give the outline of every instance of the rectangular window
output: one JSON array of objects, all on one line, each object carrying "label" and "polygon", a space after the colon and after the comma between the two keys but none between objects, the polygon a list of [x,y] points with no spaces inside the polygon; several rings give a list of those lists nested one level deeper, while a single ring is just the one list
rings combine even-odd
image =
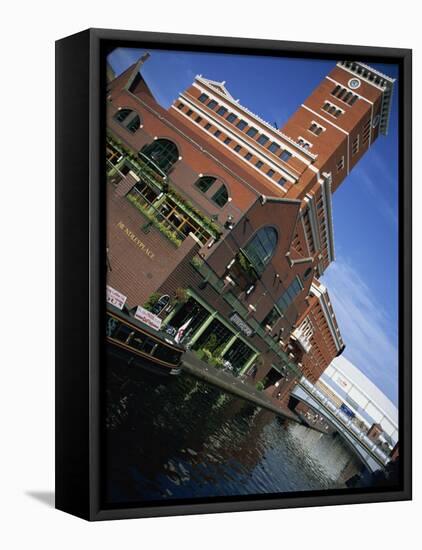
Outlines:
[{"label": "rectangular window", "polygon": [[261,168],[263,166],[263,162],[259,160],[255,163],[255,165],[257,168]]},{"label": "rectangular window", "polygon": [[223,184],[213,196],[212,199],[218,206],[222,207],[226,204],[228,199],[227,188]]},{"label": "rectangular window", "polygon": [[336,166],[337,168],[337,173],[344,169],[344,157],[343,155],[339,161],[338,161]]},{"label": "rectangular window", "polygon": [[264,145],[268,142],[269,138],[265,135],[264,134],[260,135],[257,141],[262,145]]},{"label": "rectangular window", "polygon": [[236,125],[240,130],[244,130],[245,129],[247,125],[246,121],[245,121],[241,119]]},{"label": "rectangular window", "polygon": [[224,116],[227,112],[227,108],[226,108],[222,106],[217,110],[217,114],[221,115],[219,116]]},{"label": "rectangular window", "polygon": [[360,144],[360,135],[358,134],[353,141],[352,146],[352,155],[354,155],[358,153]]},{"label": "rectangular window", "polygon": [[286,178],[282,177],[281,176],[278,182],[279,184],[283,186],[287,181]]},{"label": "rectangular window", "polygon": [[369,141],[369,139],[371,132],[371,121],[372,120],[368,119],[365,124],[363,130],[362,139],[362,143],[365,144]]},{"label": "rectangular window", "polygon": [[209,123],[207,123],[204,128],[207,130],[209,130],[211,128],[211,124]]},{"label": "rectangular window", "polygon": [[325,131],[325,128],[322,126],[313,121],[312,122],[312,123],[310,127],[309,126],[309,131],[315,135],[318,136],[324,131]]},{"label": "rectangular window", "polygon": [[221,131],[220,130],[216,130],[214,133],[215,136],[218,137],[221,135]]},{"label": "rectangular window", "polygon": [[272,169],[269,169],[267,173],[267,174],[269,177],[273,177],[275,173],[276,172]]},{"label": "rectangular window", "polygon": [[340,115],[344,114],[344,111],[335,105],[330,102],[326,101],[323,106],[322,109],[337,119]]},{"label": "rectangular window", "polygon": [[195,183],[195,186],[199,189],[204,193],[206,193],[211,187],[215,181],[215,178],[211,177],[203,176],[204,177],[200,177]]},{"label": "rectangular window", "polygon": [[334,89],[332,90],[331,94],[349,105],[353,105],[359,97],[346,88],[339,85],[336,85]]},{"label": "rectangular window", "polygon": [[299,277],[297,276],[293,281],[278,300],[276,303],[278,307],[282,312],[286,312],[299,293],[303,290],[303,286]]},{"label": "rectangular window", "polygon": [[240,152],[242,148],[240,145],[236,145],[234,149],[236,152]]},{"label": "rectangular window", "polygon": [[178,105],[178,109],[183,109],[184,105],[184,104],[180,102]]},{"label": "rectangular window", "polygon": [[207,105],[207,107],[213,110],[217,105],[217,101],[213,100],[210,100]]},{"label": "rectangular window", "polygon": [[252,127],[248,129],[246,133],[247,133],[248,136],[253,137],[257,134],[258,130],[256,128]]},{"label": "rectangular window", "polygon": [[198,98],[200,102],[205,103],[205,101],[210,97],[207,94],[203,93],[198,97],[200,98]]},{"label": "rectangular window", "polygon": [[186,112],[187,116],[191,116],[193,112],[191,109],[188,109],[187,114]]},{"label": "rectangular window", "polygon": [[280,159],[286,162],[290,159],[292,155],[289,151],[285,150],[284,150],[279,154]]},{"label": "rectangular window", "polygon": [[298,144],[305,149],[308,149],[313,146],[312,145],[311,143],[305,140],[301,137],[299,137],[298,140]]},{"label": "rectangular window", "polygon": [[197,116],[195,120],[198,124],[202,121],[202,117],[198,116]]},{"label": "rectangular window", "polygon": [[246,161],[247,160],[250,160],[252,158],[252,154],[248,152],[247,152],[245,156]]},{"label": "rectangular window", "polygon": [[273,153],[277,153],[277,152],[279,149],[280,148],[278,144],[274,142],[272,142],[269,147],[269,150]]},{"label": "rectangular window", "polygon": [[271,328],[273,328],[277,322],[281,317],[281,316],[277,308],[273,307],[267,315],[262,322],[263,327],[269,326]]},{"label": "rectangular window", "polygon": [[231,113],[229,113],[229,114],[226,118],[228,122],[233,123],[237,118],[235,114]]},{"label": "rectangular window", "polygon": [[225,144],[230,144],[232,140],[228,137],[226,137],[224,141]]}]

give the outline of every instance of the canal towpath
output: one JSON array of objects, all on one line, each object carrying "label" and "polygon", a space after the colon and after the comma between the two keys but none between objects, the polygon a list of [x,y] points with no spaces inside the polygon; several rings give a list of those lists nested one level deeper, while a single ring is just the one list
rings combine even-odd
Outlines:
[{"label": "canal towpath", "polygon": [[227,392],[251,402],[284,418],[301,424],[302,422],[298,415],[291,411],[285,406],[258,390],[252,385],[247,383],[244,379],[238,378],[220,368],[217,368],[199,359],[193,351],[186,351],[183,357],[181,366],[184,371],[196,377]]}]

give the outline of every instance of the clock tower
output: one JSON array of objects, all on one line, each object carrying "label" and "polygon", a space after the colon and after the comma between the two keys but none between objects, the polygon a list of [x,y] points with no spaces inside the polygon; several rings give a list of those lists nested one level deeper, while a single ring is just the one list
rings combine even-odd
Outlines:
[{"label": "clock tower", "polygon": [[321,173],[330,173],[332,178],[332,191],[336,190],[352,169],[380,134],[387,134],[394,80],[363,63],[344,61],[338,63],[293,115],[281,130],[317,156],[313,166]]}]

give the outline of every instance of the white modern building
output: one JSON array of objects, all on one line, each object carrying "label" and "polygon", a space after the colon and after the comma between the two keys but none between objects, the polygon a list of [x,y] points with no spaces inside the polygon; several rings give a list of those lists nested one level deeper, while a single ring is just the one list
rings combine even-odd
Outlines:
[{"label": "white modern building", "polygon": [[364,424],[368,430],[375,423],[380,425],[384,433],[381,437],[381,441],[385,441],[391,449],[398,440],[398,409],[381,391],[374,383],[346,358],[339,356],[334,359],[321,376],[316,385],[351,417]]}]

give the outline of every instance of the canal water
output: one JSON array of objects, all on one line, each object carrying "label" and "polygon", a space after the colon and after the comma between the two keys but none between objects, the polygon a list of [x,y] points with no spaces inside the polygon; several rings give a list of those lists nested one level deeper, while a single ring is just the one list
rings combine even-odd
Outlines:
[{"label": "canal water", "polygon": [[265,494],[326,489],[344,487],[338,478],[351,458],[349,452],[339,440],[281,419],[272,413],[185,374],[174,377],[162,377],[146,372],[138,372],[135,381],[123,367],[110,361],[107,370],[105,409],[104,500],[108,505],[131,504],[177,499]]}]

